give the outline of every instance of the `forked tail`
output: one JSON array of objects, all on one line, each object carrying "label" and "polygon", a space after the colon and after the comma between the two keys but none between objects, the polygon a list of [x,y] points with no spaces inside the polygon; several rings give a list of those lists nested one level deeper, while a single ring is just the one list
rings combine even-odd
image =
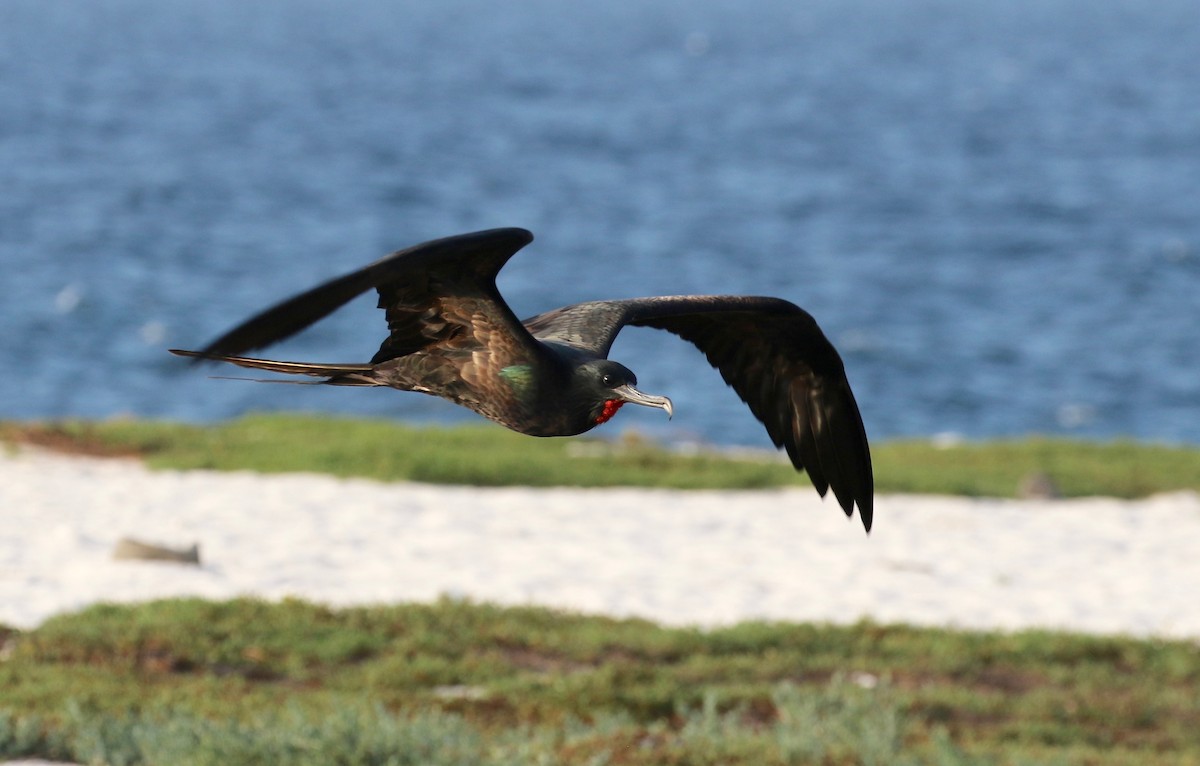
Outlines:
[{"label": "forked tail", "polygon": [[[172,354],[204,361],[215,361],[228,362],[245,368],[266,370],[272,372],[328,378],[314,383],[351,386],[376,386],[387,385],[375,379],[373,367],[369,364],[324,364],[270,360],[236,356],[212,355],[190,350],[170,349]],[[300,381],[276,381],[280,382],[302,382]]]}]

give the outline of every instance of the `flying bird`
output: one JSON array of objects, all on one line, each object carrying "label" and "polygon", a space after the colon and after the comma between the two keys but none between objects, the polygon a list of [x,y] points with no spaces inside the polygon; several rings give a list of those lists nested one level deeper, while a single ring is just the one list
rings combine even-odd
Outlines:
[{"label": "flying bird", "polygon": [[[395,252],[361,269],[322,284],[260,312],[197,351],[171,349],[174,354],[275,372],[324,378],[314,383],[343,386],[384,386],[443,397],[518,432],[535,436],[568,436],[584,433],[610,420],[625,403],[660,408],[673,415],[671,399],[639,391],[635,373],[607,356],[617,334],[627,325],[668,331],[697,346],[762,423],[775,446],[786,450],[795,469],[806,472],[822,498],[830,488],[848,518],[856,504],[865,530],[871,530],[873,504],[873,473],[865,430],[840,357],[809,313],[779,298],[723,295],[686,295],[583,302],[518,320],[494,284],[502,266],[534,237],[522,228],[500,228],[438,239]],[[243,355],[296,334],[370,289],[376,289],[390,332],[369,363],[322,364],[261,359]]]}]

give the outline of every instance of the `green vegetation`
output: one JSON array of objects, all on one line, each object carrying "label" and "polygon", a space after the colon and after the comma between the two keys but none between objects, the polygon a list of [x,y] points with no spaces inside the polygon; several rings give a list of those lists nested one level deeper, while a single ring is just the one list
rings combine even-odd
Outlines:
[{"label": "green vegetation", "polygon": [[30,633],[7,632],[0,669],[0,757],[35,756],[114,764],[714,764],[1200,764],[1200,652],[1194,644],[1043,632],[971,633],[863,623],[849,626],[755,623],[708,631],[526,608],[504,608],[458,601],[336,610],[299,601],[207,601],[184,599],[129,606],[102,605],[52,619]]},{"label": "green vegetation", "polygon": [[[132,606],[99,605],[23,633],[0,626],[0,759],[28,756],[106,764],[344,764],[510,765],[789,764],[1200,764],[1200,651],[1196,644],[1030,631],[1012,634],[945,631],[865,622],[850,626],[748,623],[721,630],[671,629],[644,622],[455,601],[335,610],[308,603],[182,599]],[[131,421],[0,424],[0,440],[99,455],[137,455],[153,467],[309,471],[383,479],[478,484],[756,488],[808,483],[780,461],[677,454],[641,440],[530,439],[494,427],[414,428],[374,421],[279,415],[249,417],[213,426]],[[1200,490],[1200,450],[1121,443],[1099,444],[1035,439],[940,448],[925,442],[884,443],[874,447],[879,491],[1007,496],[1028,473],[1044,472],[1068,495],[1138,496],[1176,489]]]},{"label": "green vegetation", "polygon": [[[381,479],[481,485],[580,486],[638,486],[753,489],[808,484],[807,479],[766,451],[760,459],[735,458],[718,452],[683,455],[628,434],[614,442],[596,438],[539,439],[522,436],[489,424],[447,428],[406,426],[389,422],[301,415],[255,415],[211,426],[132,420],[0,424],[0,441],[33,443],[87,453],[139,455],[156,468],[246,469],[267,472],[316,472]],[[1128,442],[1098,443],[1036,438],[941,447],[921,440],[873,444],[877,491],[1005,497],[1014,495],[1022,478],[1034,473],[1046,474],[1065,496],[1095,495],[1138,497],[1158,492],[1187,489],[1200,491],[1200,449],[1150,445]]]}]

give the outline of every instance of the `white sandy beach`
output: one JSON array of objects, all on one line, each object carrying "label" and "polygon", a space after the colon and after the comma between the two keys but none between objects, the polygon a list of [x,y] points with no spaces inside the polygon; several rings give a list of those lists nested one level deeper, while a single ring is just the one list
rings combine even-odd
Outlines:
[{"label": "white sandy beach", "polygon": [[[433,599],[442,594],[509,604],[537,604],[596,613],[640,616],[671,624],[721,625],[748,619],[852,621],[861,617],[933,625],[1009,629],[1045,627],[1149,636],[1200,638],[1200,496],[1182,492],[1140,500],[999,501],[917,496],[879,496],[872,535],[809,489],[756,492],[689,492],[649,490],[487,489],[341,480],[315,475],[264,476],[247,473],[153,472],[133,460],[81,458],[27,450],[0,457],[0,623],[33,628],[49,616],[100,601],[133,601],[190,594],[217,599],[249,594],[273,599],[293,595],[335,605]],[[178,547],[200,544],[201,566],[112,560],[113,546],[123,536]]]}]

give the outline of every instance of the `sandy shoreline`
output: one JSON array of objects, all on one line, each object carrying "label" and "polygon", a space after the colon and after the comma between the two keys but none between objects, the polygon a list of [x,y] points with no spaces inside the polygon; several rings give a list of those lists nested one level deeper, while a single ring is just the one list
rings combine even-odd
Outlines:
[{"label": "sandy shoreline", "polygon": [[[293,595],[336,605],[432,599],[444,594],[509,604],[536,604],[592,612],[646,617],[669,624],[721,625],[748,619],[853,621],[858,618],[977,628],[1045,627],[1148,636],[1200,638],[1200,555],[1200,496],[1183,492],[1140,500],[1005,501],[913,496],[880,496],[871,536],[810,490],[718,492],[447,487],[337,479],[314,475],[262,476],[248,473],[150,472],[133,460],[103,460],[24,451],[0,458],[0,623],[31,628],[52,615],[99,601],[135,601],[182,594],[222,599],[245,593],[271,598]],[[110,553],[121,536],[182,547],[199,543],[202,566],[112,560]]]}]

